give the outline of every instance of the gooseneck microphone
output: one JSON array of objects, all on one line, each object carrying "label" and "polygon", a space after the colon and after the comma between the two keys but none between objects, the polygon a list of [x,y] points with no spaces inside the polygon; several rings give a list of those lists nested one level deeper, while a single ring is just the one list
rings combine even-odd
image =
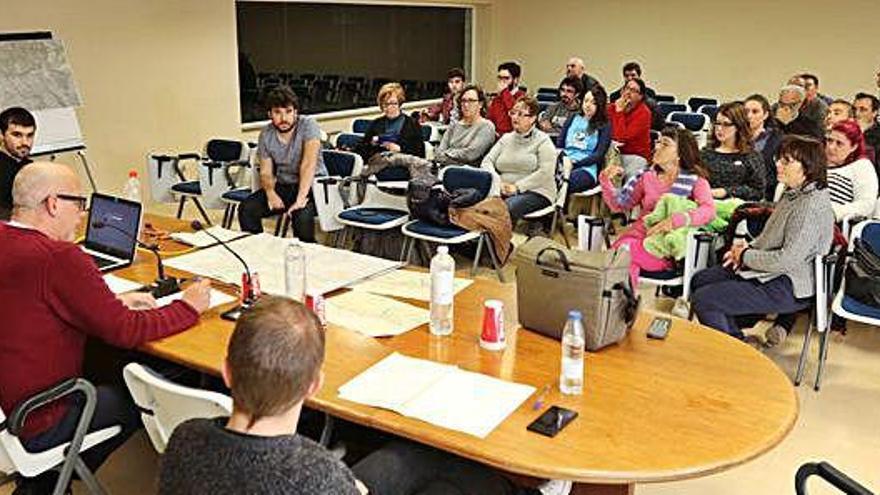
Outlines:
[{"label": "gooseneck microphone", "polygon": [[173,277],[167,277],[165,273],[164,266],[159,251],[158,245],[150,245],[143,242],[136,238],[134,234],[102,219],[100,220],[95,220],[91,223],[91,227],[95,229],[101,229],[108,228],[116,231],[135,241],[138,246],[151,252],[155,255],[157,262],[157,278],[150,288],[150,293],[156,298],[160,298],[180,291],[179,280]]},{"label": "gooseneck microphone", "polygon": [[242,265],[244,269],[244,278],[242,286],[242,309],[246,309],[256,301],[256,297],[254,283],[249,267],[246,261],[224,241],[206,229],[202,223],[198,220],[193,220],[190,225],[194,231],[200,231],[207,235],[233,255]]}]

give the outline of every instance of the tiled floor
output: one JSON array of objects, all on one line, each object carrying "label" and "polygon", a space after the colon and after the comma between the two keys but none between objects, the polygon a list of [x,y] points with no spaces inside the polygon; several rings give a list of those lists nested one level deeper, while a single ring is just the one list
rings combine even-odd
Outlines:
[{"label": "tiled floor", "polygon": [[[818,340],[814,338],[806,383],[797,389],[800,403],[800,415],[794,429],[780,445],[758,459],[720,474],[687,481],[659,484],[639,485],[636,491],[639,495],[742,494],[794,494],[793,477],[799,465],[810,460],[827,460],[870,488],[880,491],[880,331],[876,328],[852,323],[846,336],[835,335],[831,344],[822,392],[812,391]],[[99,477],[110,493],[131,494],[154,493],[158,459],[142,431],[134,437],[101,468]],[[801,318],[792,336],[780,348],[767,352],[786,374],[793,375],[802,343],[806,318]],[[654,300],[652,290],[642,290],[645,303],[667,311],[672,303],[667,299]],[[818,482],[811,482],[811,494],[837,493]],[[0,495],[11,493],[10,485],[0,487]],[[479,276],[495,277],[490,270],[484,268]],[[75,493],[84,493],[80,486],[75,486]],[[508,280],[513,280],[513,274],[508,267]]]}]

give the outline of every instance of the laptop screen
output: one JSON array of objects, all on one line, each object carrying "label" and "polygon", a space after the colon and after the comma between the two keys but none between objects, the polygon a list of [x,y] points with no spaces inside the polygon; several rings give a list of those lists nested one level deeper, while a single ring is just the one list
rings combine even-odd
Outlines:
[{"label": "laptop screen", "polygon": [[131,201],[94,192],[91,197],[91,203],[85,242],[85,248],[128,260],[133,260],[135,251],[141,215],[141,204]]}]

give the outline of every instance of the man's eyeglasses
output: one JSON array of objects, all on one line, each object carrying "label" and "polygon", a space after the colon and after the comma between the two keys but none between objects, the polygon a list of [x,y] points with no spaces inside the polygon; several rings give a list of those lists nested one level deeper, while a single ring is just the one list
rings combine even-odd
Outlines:
[{"label": "man's eyeglasses", "polygon": [[501,81],[511,80],[512,78],[513,77],[509,76],[498,75],[497,78],[500,82]]},{"label": "man's eyeglasses", "polygon": [[69,201],[77,203],[78,211],[86,211],[88,206],[88,198],[83,196],[75,195],[61,194],[57,194],[54,196],[58,199]]}]

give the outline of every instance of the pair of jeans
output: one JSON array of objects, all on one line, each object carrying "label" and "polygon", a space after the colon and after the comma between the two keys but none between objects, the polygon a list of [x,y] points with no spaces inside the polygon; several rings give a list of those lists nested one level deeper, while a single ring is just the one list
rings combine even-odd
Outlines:
[{"label": "pair of jeans", "polygon": [[589,172],[588,167],[579,167],[571,170],[569,181],[569,192],[572,193],[584,192],[593,188],[598,184],[597,179]]},{"label": "pair of jeans", "polygon": [[527,214],[549,206],[552,203],[545,197],[532,191],[527,191],[508,197],[505,200],[511,219],[513,225],[515,226],[518,220]]},{"label": "pair of jeans", "polygon": [[[97,397],[96,406],[88,431],[91,432],[113,426],[121,426],[121,432],[107,440],[92,447],[81,454],[82,459],[92,472],[96,471],[111,453],[124,443],[142,425],[139,413],[126,388],[113,385],[100,385],[96,387]],[[30,452],[40,452],[70,441],[76,430],[85,400],[81,394],[72,394],[68,411],[58,424],[34,437],[23,442],[24,448]],[[37,477],[19,480],[17,493],[27,493],[32,494],[51,493],[59,474],[55,471],[49,471]]]},{"label": "pair of jeans", "polygon": [[366,485],[371,495],[515,495],[540,494],[537,490],[522,488],[490,468],[445,452],[415,443],[402,441],[395,441],[374,452],[356,464],[352,469],[356,477]]},{"label": "pair of jeans", "polygon": [[[242,231],[253,233],[263,233],[262,218],[282,212],[269,210],[267,196],[264,189],[259,189],[242,202],[238,209],[239,221]],[[306,207],[292,212],[292,221],[294,236],[304,242],[315,242],[314,227],[314,217],[316,213],[313,197],[310,192]],[[276,183],[274,190],[280,196],[286,210],[295,202],[299,189],[298,183],[288,184]]]},{"label": "pair of jeans", "polygon": [[702,324],[715,328],[739,339],[743,339],[744,335],[740,328],[744,321],[754,322],[754,316],[772,313],[787,314],[802,310],[810,305],[810,298],[799,299],[795,297],[791,281],[788,276],[781,275],[766,282],[749,279],[744,279],[728,269],[721,266],[715,266],[697,272],[691,280],[692,304],[695,313]]}]

